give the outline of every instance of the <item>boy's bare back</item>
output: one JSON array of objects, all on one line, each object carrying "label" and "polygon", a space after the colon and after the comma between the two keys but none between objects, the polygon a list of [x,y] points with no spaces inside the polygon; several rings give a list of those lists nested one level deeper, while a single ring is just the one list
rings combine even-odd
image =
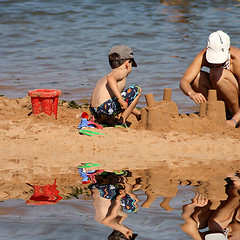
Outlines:
[{"label": "boy's bare back", "polygon": [[[113,69],[109,74],[104,76],[103,78],[99,80],[94,89],[91,100],[91,106],[93,107],[97,107],[109,99],[115,96],[114,92],[112,90],[109,86],[109,81],[112,82],[116,81],[119,92],[119,94],[121,93],[126,86],[126,78],[128,74],[128,72],[124,69],[120,67],[116,69]],[[117,91],[117,90],[118,89],[114,90]]]}]

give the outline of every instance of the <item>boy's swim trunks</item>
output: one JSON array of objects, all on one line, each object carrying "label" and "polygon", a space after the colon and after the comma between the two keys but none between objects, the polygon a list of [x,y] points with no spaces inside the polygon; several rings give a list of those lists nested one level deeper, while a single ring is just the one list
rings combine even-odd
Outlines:
[{"label": "boy's swim trunks", "polygon": [[[91,114],[97,119],[104,119],[118,115],[122,110],[121,106],[118,101],[116,97],[114,97],[110,99],[104,102],[104,103],[97,107],[90,107]],[[122,98],[128,103],[128,107],[132,102],[138,95],[140,91],[140,87],[136,85],[133,85],[128,88],[124,89],[121,94]]]},{"label": "boy's swim trunks", "polygon": [[[115,200],[116,198],[119,194],[120,186],[109,184],[100,185],[98,184],[91,184],[93,185],[89,185],[89,189],[98,189],[100,197],[111,200]],[[126,195],[121,198],[121,205],[125,211],[130,212],[137,212],[137,208],[135,204],[136,200],[131,198],[127,193]]]},{"label": "boy's swim trunks", "polygon": [[121,203],[122,207],[123,205],[123,209],[124,209],[128,212],[137,212],[137,207],[135,205],[136,200],[132,198],[127,194],[123,197],[122,196]]},{"label": "boy's swim trunks", "polygon": [[92,189],[98,189],[100,197],[112,200],[115,200],[117,195],[119,195],[119,188],[116,184],[116,186],[111,184],[101,184],[103,185],[97,184],[92,184],[87,187],[91,190]]}]

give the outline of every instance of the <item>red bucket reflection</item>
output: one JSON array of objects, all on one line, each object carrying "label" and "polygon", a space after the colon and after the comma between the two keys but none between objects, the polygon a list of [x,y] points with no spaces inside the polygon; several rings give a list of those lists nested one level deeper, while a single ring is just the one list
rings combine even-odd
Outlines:
[{"label": "red bucket reflection", "polygon": [[33,194],[30,198],[30,199],[26,201],[26,204],[37,205],[44,205],[55,204],[63,198],[60,195],[59,197],[59,192],[57,189],[56,180],[55,180],[53,185],[48,184],[43,186],[35,185],[31,186],[33,187]]}]

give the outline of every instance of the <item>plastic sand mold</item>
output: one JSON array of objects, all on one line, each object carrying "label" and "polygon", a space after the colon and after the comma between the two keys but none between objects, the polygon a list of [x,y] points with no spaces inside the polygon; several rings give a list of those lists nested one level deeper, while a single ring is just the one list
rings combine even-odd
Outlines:
[{"label": "plastic sand mold", "polygon": [[83,163],[83,165],[80,165],[76,168],[87,168],[96,167],[100,166],[100,164],[92,163]]},{"label": "plastic sand mold", "polygon": [[91,182],[96,183],[95,175],[104,172],[104,170],[103,169],[99,170],[88,170],[84,168],[80,167],[76,168],[78,169],[78,172],[83,179],[82,180],[82,184],[86,184],[91,183]]},{"label": "plastic sand mold", "polygon": [[105,135],[105,134],[93,131],[84,129],[80,129],[79,132],[80,133],[84,135],[90,136],[99,135]]},{"label": "plastic sand mold", "polygon": [[87,120],[87,118],[82,118],[80,123],[78,127],[78,129],[81,129],[89,127],[92,128],[103,129],[103,126],[99,124],[95,123],[94,118],[95,117],[91,117],[90,121]]}]

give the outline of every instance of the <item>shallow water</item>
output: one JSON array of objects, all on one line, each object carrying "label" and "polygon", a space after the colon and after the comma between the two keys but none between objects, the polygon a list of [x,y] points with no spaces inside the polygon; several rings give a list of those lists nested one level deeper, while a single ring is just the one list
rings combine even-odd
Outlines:
[{"label": "shallow water", "polygon": [[[183,95],[178,86],[182,74],[198,52],[205,47],[208,35],[213,31],[220,29],[230,34],[233,46],[239,46],[240,37],[238,33],[240,19],[239,14],[240,2],[231,0],[206,1],[200,0],[158,1],[124,0],[120,1],[96,0],[45,1],[35,0],[6,0],[0,2],[0,94],[10,97],[25,97],[28,91],[38,88],[62,89],[63,94],[60,98],[68,100],[90,99],[91,93],[96,82],[110,70],[107,60],[108,51],[115,44],[125,44],[132,47],[138,67],[131,73],[128,79],[128,84],[137,83],[143,88],[143,94],[153,93],[156,100],[162,100],[163,88],[173,88],[173,94],[172,100],[176,101],[181,111],[194,108],[193,102]],[[142,96],[139,106],[145,106],[145,100]]]},{"label": "shallow water", "polygon": [[[92,204],[92,200],[85,200],[81,197],[80,199],[76,199],[61,201],[57,205],[41,206],[30,206],[25,204],[25,201],[21,200],[10,200],[0,204],[0,213],[4,207],[6,214],[0,216],[0,239],[8,240],[17,239],[21,240],[34,239],[70,239],[74,240],[81,239],[107,239],[108,235],[112,232],[112,229],[98,223],[94,219],[94,208]],[[175,239],[189,239],[185,233],[181,231],[180,225],[182,221],[180,216],[181,212],[181,205],[190,198],[193,196],[192,192],[185,192],[184,194],[180,193],[177,197],[171,204],[174,208],[174,212],[167,212],[159,207],[157,203],[153,204],[151,208],[141,208],[138,213],[129,214],[128,218],[124,222],[124,224],[140,235],[136,239],[149,239],[153,240],[162,239],[166,240]],[[145,200],[145,196],[142,194],[141,198]]]},{"label": "shallow water", "polygon": [[[106,187],[113,186],[117,187],[121,185],[129,195],[131,199],[137,200],[129,205],[132,211],[126,211],[122,202],[123,210],[128,216],[122,223],[139,235],[136,239],[147,240],[147,239],[156,240],[160,239],[167,240],[174,240],[193,239],[180,229],[185,222],[181,217],[183,206],[191,203],[191,199],[195,196],[195,192],[202,194],[202,198],[206,198],[215,212],[221,201],[228,199],[237,199],[238,203],[235,208],[239,207],[239,198],[240,180],[236,177],[237,181],[235,182],[229,178],[224,179],[225,173],[221,176],[209,176],[207,181],[202,175],[195,179],[190,173],[184,178],[184,174],[176,174],[168,172],[162,169],[144,169],[146,170],[125,171],[123,175],[120,170],[118,173],[105,172],[97,174],[95,178],[83,179],[79,174],[77,177],[78,181],[72,182],[67,179],[59,178],[53,185],[54,179],[48,179],[47,183],[30,186],[30,184],[23,183],[21,187],[16,184],[8,185],[4,192],[9,194],[9,200],[0,203],[0,239],[8,240],[13,239],[34,239],[38,240],[43,239],[107,239],[113,229],[95,221],[95,215],[100,209],[99,200],[98,196],[105,201],[108,197],[114,202],[114,194],[119,194],[116,187],[114,191]],[[11,199],[15,193],[16,195],[18,199]],[[229,200],[225,206],[232,206]],[[127,190],[130,187],[134,187],[131,191]],[[90,179],[90,185],[85,181]],[[94,193],[95,189],[103,189],[98,191]],[[224,216],[229,215],[225,211]],[[39,182],[43,181],[41,176]],[[47,205],[52,202],[56,204]]]}]

